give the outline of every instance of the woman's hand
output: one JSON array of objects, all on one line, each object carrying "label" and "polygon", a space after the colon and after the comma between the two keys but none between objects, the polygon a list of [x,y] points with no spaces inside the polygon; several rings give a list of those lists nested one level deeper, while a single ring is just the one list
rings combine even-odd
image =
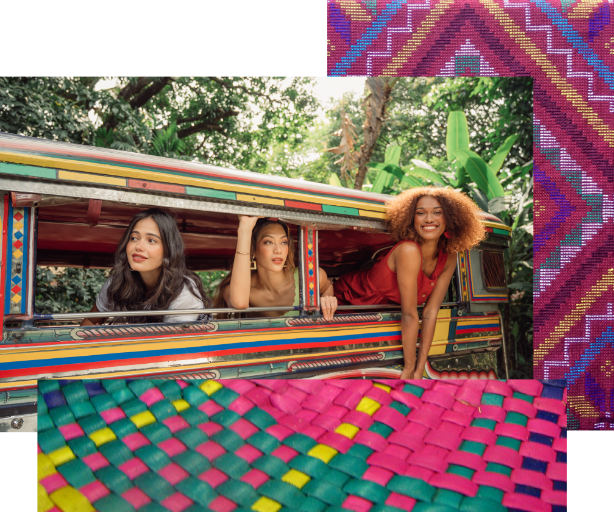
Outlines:
[{"label": "woman's hand", "polygon": [[251,234],[256,223],[259,218],[264,218],[260,216],[253,216],[239,215],[239,231],[243,230],[247,231]]},{"label": "woman's hand", "polygon": [[333,296],[320,296],[320,309],[325,321],[329,322],[333,320],[333,317],[338,305],[337,297]]}]

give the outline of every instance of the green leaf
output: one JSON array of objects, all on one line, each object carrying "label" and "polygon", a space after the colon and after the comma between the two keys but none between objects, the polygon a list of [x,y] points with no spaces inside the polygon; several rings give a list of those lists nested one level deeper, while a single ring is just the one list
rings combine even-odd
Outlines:
[{"label": "green leaf", "polygon": [[504,196],[504,191],[497,177],[490,168],[487,163],[482,160],[476,153],[467,149],[462,149],[454,152],[454,154],[463,165],[470,177],[475,182],[479,189],[486,193],[488,198],[491,199],[494,197]]},{"label": "green leaf", "polygon": [[471,195],[474,200],[481,210],[488,213],[488,200],[486,196],[483,192],[478,189],[471,189]]},{"label": "green leaf", "polygon": [[338,174],[332,173],[329,179],[329,184],[333,185],[334,186],[342,187],[341,181],[337,175]]},{"label": "green leaf", "polygon": [[447,155],[448,161],[452,162],[456,157],[454,152],[458,150],[469,149],[469,139],[467,123],[465,115],[462,111],[453,111],[449,113],[446,140]]},{"label": "green leaf", "polygon": [[489,164],[492,170],[496,175],[499,171],[504,161],[512,147],[519,135],[515,134],[506,139],[502,146],[498,150]]},{"label": "green leaf", "polygon": [[411,159],[412,163],[417,167],[403,167],[403,171],[412,175],[415,176],[426,179],[438,184],[445,185],[445,183],[438,172],[431,166],[427,163],[417,159]]},{"label": "green leaf", "polygon": [[414,177],[405,175],[401,180],[401,183],[405,183],[409,185],[411,188],[424,186],[424,185],[421,181]]},{"label": "green leaf", "polygon": [[396,166],[400,165],[399,164],[401,153],[401,147],[397,145],[390,145],[386,148],[385,155],[385,164],[391,164]]},{"label": "green leaf", "polygon": [[379,172],[376,179],[372,189],[372,192],[378,193],[382,193],[383,190],[388,178],[388,173],[384,170],[383,169],[379,171]]},{"label": "green leaf", "polygon": [[398,166],[393,164],[383,163],[368,163],[368,167],[377,169],[381,171],[382,170],[393,176],[393,178],[396,177],[401,180],[405,174],[404,170]]}]

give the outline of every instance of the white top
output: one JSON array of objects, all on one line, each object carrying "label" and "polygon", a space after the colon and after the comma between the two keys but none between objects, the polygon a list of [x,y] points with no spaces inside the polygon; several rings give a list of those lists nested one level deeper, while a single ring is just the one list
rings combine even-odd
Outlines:
[{"label": "white top", "polygon": [[[170,310],[204,309],[204,305],[202,301],[198,296],[197,291],[192,279],[188,278],[191,284],[192,291],[189,290],[187,285],[185,284],[180,294],[171,303],[168,308]],[[182,315],[165,315],[161,318],[163,323],[172,323],[193,322],[203,320],[209,320],[211,316],[204,314],[195,314],[193,315],[186,314]],[[110,276],[105,282],[97,297],[96,304],[97,309],[102,312],[110,311],[107,299],[107,291],[112,279]]]}]

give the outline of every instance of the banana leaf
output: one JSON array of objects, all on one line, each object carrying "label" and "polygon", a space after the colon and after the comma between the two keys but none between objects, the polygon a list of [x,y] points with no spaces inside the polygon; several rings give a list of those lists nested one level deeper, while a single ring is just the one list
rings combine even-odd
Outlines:
[{"label": "banana leaf", "polygon": [[462,149],[454,152],[456,158],[460,161],[472,180],[473,180],[481,191],[487,194],[487,197],[490,199],[504,195],[504,191],[497,177],[487,164],[475,153],[467,149]]},{"label": "banana leaf", "polygon": [[503,162],[507,156],[518,136],[519,135],[515,134],[506,139],[504,143],[498,149],[493,158],[489,164],[493,172],[497,175],[502,166]]},{"label": "banana leaf", "polygon": [[329,179],[329,184],[335,186],[341,187],[343,186],[337,174],[333,173],[332,173]]},{"label": "banana leaf", "polygon": [[469,139],[467,123],[465,115],[462,111],[453,111],[449,113],[446,140],[447,155],[448,161],[452,162],[456,158],[455,151],[465,149],[469,150]]}]

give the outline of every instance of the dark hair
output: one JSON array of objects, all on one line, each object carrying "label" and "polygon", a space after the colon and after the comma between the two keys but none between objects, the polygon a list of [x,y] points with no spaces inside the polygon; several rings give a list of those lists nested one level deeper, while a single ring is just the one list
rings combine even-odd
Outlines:
[{"label": "dark hair", "polygon": [[[260,233],[265,226],[272,224],[279,224],[284,230],[288,239],[288,254],[285,264],[284,271],[287,276],[293,276],[295,268],[295,251],[294,242],[289,230],[288,224],[280,220],[274,220],[263,218],[257,220],[252,232],[251,243],[251,256],[254,257],[256,248]],[[232,270],[221,282],[218,287],[213,302],[213,308],[223,308],[228,307],[223,298],[223,291],[230,283],[232,274]]]},{"label": "dark hair", "polygon": [[[132,311],[148,309],[166,311],[186,285],[190,292],[202,300],[205,307],[209,306],[210,302],[203,288],[200,277],[186,268],[185,253],[185,245],[179,231],[175,217],[166,211],[156,208],[152,208],[140,212],[134,217],[120,241],[115,252],[114,266],[110,274],[111,281],[107,290],[107,303],[110,311]],[[152,218],[158,227],[163,245],[163,261],[157,286],[149,292],[139,273],[131,270],[126,253],[126,247],[136,224],[145,218]],[[111,323],[153,323],[162,321],[162,316],[149,316],[145,317],[115,317]]]}]

